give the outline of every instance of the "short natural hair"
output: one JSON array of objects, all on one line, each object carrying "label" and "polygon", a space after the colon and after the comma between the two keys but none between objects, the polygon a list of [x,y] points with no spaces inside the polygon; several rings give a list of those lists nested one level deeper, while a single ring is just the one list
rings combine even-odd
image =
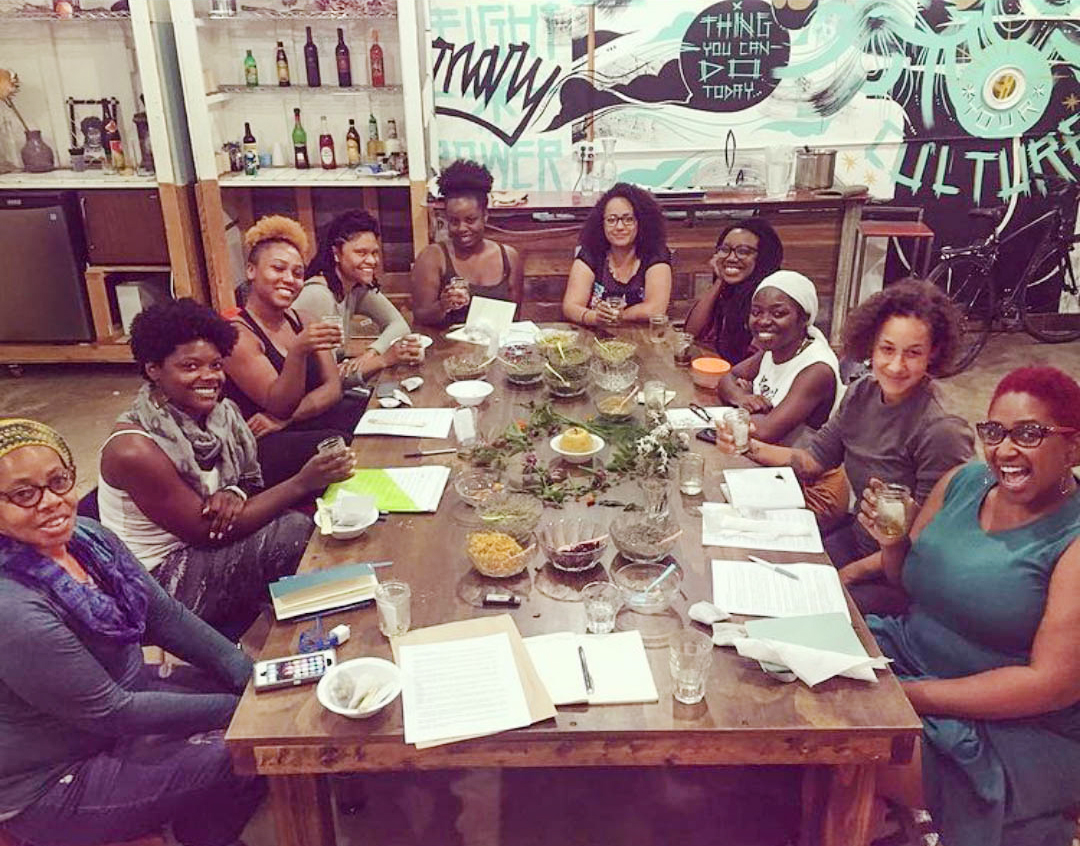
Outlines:
[{"label": "short natural hair", "polygon": [[1027,394],[1045,403],[1051,411],[1053,423],[1066,427],[1080,429],[1080,384],[1070,376],[1057,368],[1046,366],[1030,366],[1016,369],[1007,374],[998,384],[991,399],[990,406],[1002,395],[1012,393],[1020,393]]},{"label": "short natural hair", "polygon": [[310,241],[303,227],[294,219],[281,215],[270,215],[261,218],[244,233],[244,245],[248,262],[256,262],[259,248],[271,243],[285,243],[294,247],[306,263],[310,257]]},{"label": "short natural hair", "polygon": [[475,199],[482,210],[488,207],[488,196],[492,188],[494,180],[489,170],[482,164],[469,160],[457,160],[445,168],[437,179],[437,183],[441,197],[446,201],[458,197],[471,197]]},{"label": "short natural hair", "polygon": [[160,364],[181,345],[202,339],[214,346],[223,357],[230,355],[238,339],[238,331],[236,327],[208,307],[188,298],[176,300],[169,300],[149,307],[137,315],[132,323],[130,343],[133,355],[144,378],[149,378],[146,373],[146,364]]},{"label": "short natural hair", "polygon": [[928,369],[932,375],[940,375],[946,372],[954,357],[961,335],[962,316],[957,306],[935,284],[913,277],[909,277],[889,285],[882,291],[870,297],[847,316],[843,329],[843,345],[845,356],[855,360],[865,360],[870,358],[881,327],[891,317],[913,317],[925,323],[931,331],[931,350]]},{"label": "short natural hair", "polygon": [[584,223],[580,237],[580,245],[593,256],[603,256],[609,247],[604,227],[604,216],[607,203],[616,198],[623,198],[632,206],[637,222],[637,232],[634,243],[635,252],[639,258],[664,254],[666,250],[666,227],[661,209],[650,193],[643,189],[628,183],[617,183],[602,195],[590,211]]}]

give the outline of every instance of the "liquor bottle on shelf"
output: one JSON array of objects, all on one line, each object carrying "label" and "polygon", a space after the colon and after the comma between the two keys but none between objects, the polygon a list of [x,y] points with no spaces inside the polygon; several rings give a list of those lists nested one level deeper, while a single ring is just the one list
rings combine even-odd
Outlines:
[{"label": "liquor bottle on shelf", "polygon": [[308,86],[315,87],[321,87],[321,78],[320,73],[317,47],[313,41],[312,28],[307,25],[306,30],[307,39],[304,48],[304,54],[307,82]]},{"label": "liquor bottle on shelf", "polygon": [[104,137],[104,144],[111,169],[118,173],[124,169],[125,161],[115,110],[111,112],[107,100],[102,100],[104,123],[103,131]]},{"label": "liquor bottle on shelf", "polygon": [[245,133],[242,140],[243,146],[244,170],[245,174],[249,176],[253,176],[257,175],[259,167],[259,160],[256,140],[251,130],[249,121],[244,123]]},{"label": "liquor bottle on shelf", "polygon": [[282,41],[277,41],[276,64],[278,83],[279,87],[287,87],[291,85],[287,56]]},{"label": "liquor bottle on shelf", "polygon": [[257,63],[250,49],[246,51],[246,56],[243,63],[244,67],[245,84],[249,87],[258,87],[258,76]]},{"label": "liquor bottle on shelf", "polygon": [[301,121],[299,108],[294,108],[294,127],[292,131],[292,138],[294,150],[294,164],[297,169],[308,169],[310,166],[307,149],[307,137],[306,132],[302,126]]},{"label": "liquor bottle on shelf", "polygon": [[394,139],[394,140],[398,139],[398,133],[395,119],[391,118],[386,121],[386,139],[389,140]]},{"label": "liquor bottle on shelf", "polygon": [[322,168],[328,170],[336,168],[336,161],[334,149],[333,139],[329,129],[326,116],[321,116],[320,121],[319,154]]},{"label": "liquor bottle on shelf", "polygon": [[350,52],[345,43],[343,28],[337,28],[338,42],[335,48],[335,55],[339,85],[341,87],[352,87],[352,81]]},{"label": "liquor bottle on shelf", "polygon": [[375,162],[379,154],[379,133],[377,121],[372,111],[369,115],[368,128],[367,154],[370,161]]},{"label": "liquor bottle on shelf", "polygon": [[383,50],[378,41],[379,36],[377,30],[372,30],[372,42],[369,53],[370,61],[370,79],[372,87],[381,87],[385,85],[385,71]]},{"label": "liquor bottle on shelf", "polygon": [[348,119],[349,127],[346,136],[346,143],[348,166],[355,167],[361,164],[361,141],[360,136],[356,128],[354,119]]}]

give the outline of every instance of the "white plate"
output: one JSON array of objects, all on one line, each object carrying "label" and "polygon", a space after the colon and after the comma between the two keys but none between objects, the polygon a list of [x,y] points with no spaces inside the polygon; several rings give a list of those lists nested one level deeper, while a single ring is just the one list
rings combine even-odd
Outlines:
[{"label": "white plate", "polygon": [[[376,657],[362,657],[342,662],[331,668],[319,681],[316,690],[317,699],[326,709],[336,714],[356,719],[368,718],[378,713],[399,696],[401,689],[401,676],[399,668],[392,662]],[[387,690],[375,707],[363,711],[341,707],[332,701],[329,694],[331,680],[339,673],[346,673],[356,676],[372,676],[381,685],[388,685]]]},{"label": "white plate", "polygon": [[314,520],[323,535],[329,535],[338,540],[349,540],[360,536],[372,525],[377,522],[379,515],[378,509],[373,506],[360,523],[348,526],[333,526],[330,506],[325,506],[320,497],[317,501],[317,507]]},{"label": "white plate", "polygon": [[586,452],[570,452],[566,451],[561,448],[562,434],[557,435],[551,439],[550,444],[552,450],[569,462],[575,464],[581,464],[587,462],[590,458],[598,453],[604,448],[605,444],[604,440],[596,434],[589,433],[592,440],[592,448]]},{"label": "white plate", "polygon": [[480,380],[463,380],[450,383],[445,390],[459,405],[466,407],[479,405],[493,392],[494,388],[490,383]]}]

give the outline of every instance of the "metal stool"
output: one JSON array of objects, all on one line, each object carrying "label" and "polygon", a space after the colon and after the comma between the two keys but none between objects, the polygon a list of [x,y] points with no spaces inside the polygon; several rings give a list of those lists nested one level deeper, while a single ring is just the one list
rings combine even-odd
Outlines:
[{"label": "metal stool", "polygon": [[935,235],[934,231],[923,222],[923,209],[912,207],[884,207],[865,210],[863,219],[858,223],[854,248],[853,275],[849,291],[848,310],[858,306],[865,260],[866,242],[868,238],[913,238],[915,248],[911,260],[911,273],[925,277],[929,269]]}]

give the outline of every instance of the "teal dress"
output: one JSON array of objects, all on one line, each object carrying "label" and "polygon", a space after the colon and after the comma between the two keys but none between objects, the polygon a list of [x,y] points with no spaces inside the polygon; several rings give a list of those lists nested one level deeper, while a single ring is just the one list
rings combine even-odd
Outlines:
[{"label": "teal dress", "polygon": [[[1080,532],[1080,492],[1074,493],[1061,507],[1032,523],[1006,531],[988,533],[979,526],[979,510],[995,479],[983,462],[965,465],[948,484],[942,508],[913,545],[903,566],[903,583],[913,603],[907,616],[867,619],[883,653],[894,660],[893,669],[902,679],[965,677],[999,667],[1029,664],[1033,640],[1044,613],[1050,579],[1057,561]],[[923,716],[923,780],[927,803],[945,845],[960,846],[1068,846],[1077,823],[1066,816],[1068,807],[1080,801],[1080,704],[1042,716],[1011,720],[977,720]]]}]

